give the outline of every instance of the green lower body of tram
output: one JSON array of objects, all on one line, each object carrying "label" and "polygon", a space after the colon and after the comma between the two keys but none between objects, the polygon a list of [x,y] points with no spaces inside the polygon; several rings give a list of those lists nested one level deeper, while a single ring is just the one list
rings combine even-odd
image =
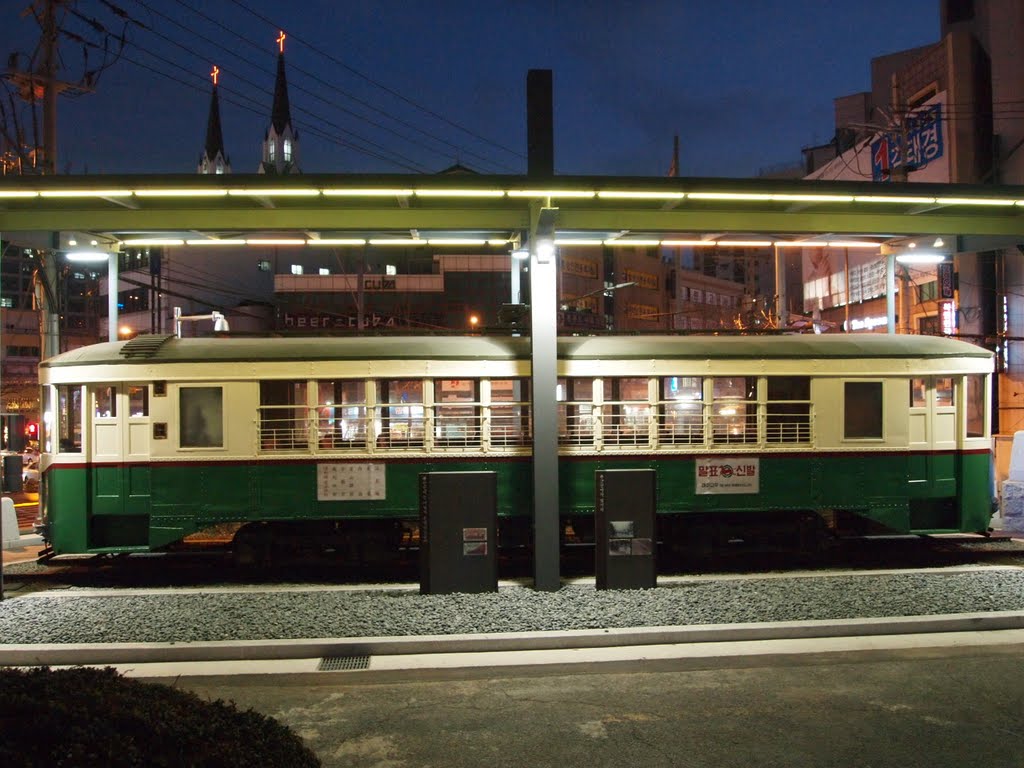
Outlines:
[{"label": "green lower body of tram", "polygon": [[[327,524],[351,537],[376,536],[375,530],[414,528],[419,514],[418,477],[422,472],[493,471],[497,473],[498,511],[503,546],[527,545],[531,526],[532,478],[529,456],[497,461],[462,458],[385,463],[386,498],[359,500],[318,500],[317,461],[226,462],[51,466],[44,475],[44,534],[54,554],[143,552],[165,549],[202,530],[226,523],[269,523],[284,531],[288,522],[315,535]],[[758,480],[756,492],[697,493],[697,455],[652,458],[574,456],[561,459],[559,474],[563,541],[592,542],[596,470],[608,469],[655,469],[657,476],[660,547],[678,548],[697,531],[710,536],[742,537],[772,529],[777,532],[822,535],[919,534],[987,531],[992,513],[992,457],[989,451],[913,453],[760,454],[733,456],[737,464],[756,457]]]}]

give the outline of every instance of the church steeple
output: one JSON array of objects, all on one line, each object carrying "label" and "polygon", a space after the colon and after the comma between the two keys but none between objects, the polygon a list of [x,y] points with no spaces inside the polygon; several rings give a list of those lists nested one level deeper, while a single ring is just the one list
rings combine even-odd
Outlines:
[{"label": "church steeple", "polygon": [[258,169],[259,174],[280,174],[301,173],[298,163],[298,131],[292,128],[286,78],[283,48],[286,35],[282,30],[277,40],[279,47],[279,52],[271,117],[271,124],[265,136],[263,144],[262,159]]},{"label": "church steeple", "polygon": [[220,71],[218,67],[214,66],[211,75],[213,82],[204,153],[200,159],[197,172],[201,174],[226,174],[231,172],[230,161],[225,151],[221,126],[217,82]]}]

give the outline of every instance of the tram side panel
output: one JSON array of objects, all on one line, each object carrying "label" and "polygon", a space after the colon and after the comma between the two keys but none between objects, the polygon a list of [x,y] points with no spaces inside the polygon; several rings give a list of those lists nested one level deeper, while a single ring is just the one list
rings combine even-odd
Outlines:
[{"label": "tram side panel", "polygon": [[[86,387],[78,405],[82,429],[77,450],[59,452],[43,476],[49,503],[49,537],[57,552],[130,551],[161,547],[216,523],[285,520],[361,520],[416,519],[418,507],[417,480],[419,472],[494,469],[499,473],[499,515],[527,519],[531,508],[529,458],[525,453],[450,452],[429,449],[339,452],[311,455],[307,447],[271,453],[260,450],[255,415],[261,406],[258,385],[252,380],[154,383],[145,417],[118,406],[137,436],[145,433],[149,443],[132,449],[121,422],[96,404],[105,385]],[[702,445],[657,445],[654,420],[649,445],[624,441],[606,448],[577,442],[564,451],[560,464],[562,514],[592,523],[595,473],[598,469],[653,468],[658,472],[659,512],[665,515],[739,515],[752,522],[768,513],[814,511],[835,527],[853,521],[854,532],[925,532],[935,530],[985,530],[990,513],[991,459],[984,433],[964,441],[953,410],[953,427],[936,432],[934,414],[926,409],[916,423],[907,409],[909,377],[891,376],[816,376],[811,386],[814,413],[813,438],[800,445],[752,443],[718,444],[708,435]],[[383,467],[383,495],[357,498],[324,485],[340,481],[345,469]],[[878,416],[850,418],[850,393],[881,403]],[[655,420],[658,383],[652,378],[642,387]],[[712,487],[701,472],[724,472],[727,465],[731,482]],[[598,406],[600,387],[582,388],[582,398]],[[120,384],[117,397],[130,398],[129,386]],[[615,437],[623,422],[610,422]]]}]

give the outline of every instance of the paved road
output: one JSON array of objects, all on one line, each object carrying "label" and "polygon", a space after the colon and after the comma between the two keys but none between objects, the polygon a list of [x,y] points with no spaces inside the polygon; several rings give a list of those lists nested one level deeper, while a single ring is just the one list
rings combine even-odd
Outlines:
[{"label": "paved road", "polygon": [[857,766],[1021,768],[1024,763],[1024,647],[1018,637],[1011,645],[820,653],[545,667],[378,673],[351,672],[233,677],[181,677],[174,684],[206,697],[226,699],[279,718],[305,738],[327,766],[391,768],[571,766],[608,767]]}]

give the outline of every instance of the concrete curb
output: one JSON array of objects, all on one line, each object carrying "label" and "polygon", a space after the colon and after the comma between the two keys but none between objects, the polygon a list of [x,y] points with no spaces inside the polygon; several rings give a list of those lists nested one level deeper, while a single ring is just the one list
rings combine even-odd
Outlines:
[{"label": "concrete curb", "polygon": [[85,665],[136,663],[279,660],[327,657],[527,651],[774,640],[900,635],[1024,629],[1024,610],[926,616],[738,624],[484,634],[354,638],[163,643],[0,645],[0,666]]}]

